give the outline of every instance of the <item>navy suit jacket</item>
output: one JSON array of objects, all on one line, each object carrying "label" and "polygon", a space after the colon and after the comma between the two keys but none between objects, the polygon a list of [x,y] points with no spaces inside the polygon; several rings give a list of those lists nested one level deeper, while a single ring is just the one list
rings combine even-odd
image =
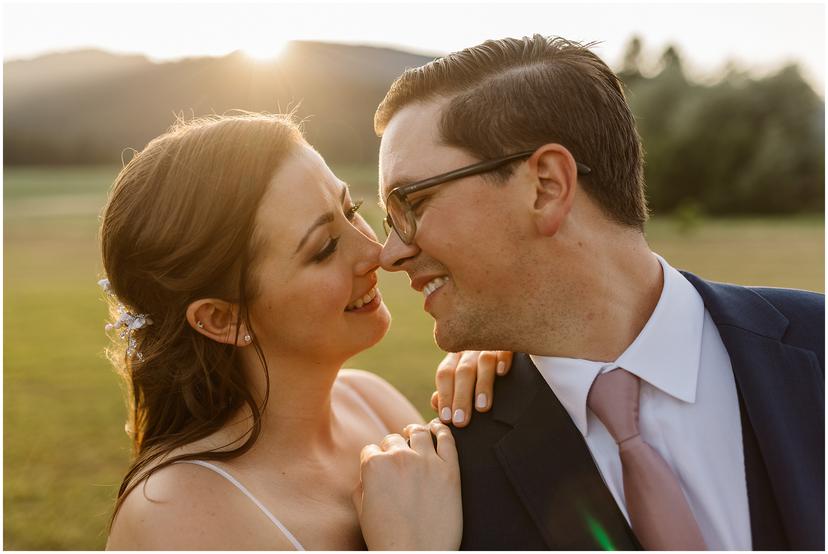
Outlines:
[{"label": "navy suit jacket", "polygon": [[[824,295],[809,292],[767,288],[752,288],[708,282],[688,273],[683,273],[699,292],[719,332],[730,357],[739,396],[753,549],[824,549]],[[510,374],[496,380],[492,411],[475,415],[469,427],[453,430],[461,466],[464,530],[461,548],[474,550],[547,549],[588,550],[641,548],[593,461],[582,435],[526,354],[516,354]]]}]

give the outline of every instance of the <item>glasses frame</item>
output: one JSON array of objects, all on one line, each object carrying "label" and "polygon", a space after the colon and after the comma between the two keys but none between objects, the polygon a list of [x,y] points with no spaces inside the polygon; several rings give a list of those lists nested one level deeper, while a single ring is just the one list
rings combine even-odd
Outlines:
[{"label": "glasses frame", "polygon": [[[403,243],[407,245],[412,244],[417,229],[416,220],[412,207],[408,200],[408,196],[424,190],[453,180],[489,172],[499,168],[513,161],[529,158],[538,149],[533,149],[510,154],[503,157],[479,162],[428,178],[395,188],[387,196],[385,202],[386,216],[383,220],[383,227],[387,236],[391,236],[389,232],[393,229]],[[403,209],[406,222],[411,229],[410,233],[405,234],[400,232],[394,222],[388,207],[392,201],[399,202]],[[586,175],[592,172],[590,167],[576,161],[576,168],[579,175]]]}]

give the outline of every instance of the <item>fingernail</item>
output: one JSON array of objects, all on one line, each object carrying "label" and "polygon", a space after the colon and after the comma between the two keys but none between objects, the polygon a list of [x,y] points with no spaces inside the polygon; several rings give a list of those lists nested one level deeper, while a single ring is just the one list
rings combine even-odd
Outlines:
[{"label": "fingernail", "polygon": [[444,421],[449,421],[451,418],[451,411],[449,407],[444,407],[441,411],[441,419]]},{"label": "fingernail", "polygon": [[502,375],[505,371],[505,364],[503,361],[499,361],[496,368],[496,372],[498,375]]},{"label": "fingernail", "polygon": [[454,423],[462,423],[464,420],[464,413],[462,409],[456,409],[454,413],[454,417],[453,419]]},{"label": "fingernail", "polygon": [[484,393],[480,393],[477,397],[476,403],[476,407],[480,409],[487,407],[487,395]]}]

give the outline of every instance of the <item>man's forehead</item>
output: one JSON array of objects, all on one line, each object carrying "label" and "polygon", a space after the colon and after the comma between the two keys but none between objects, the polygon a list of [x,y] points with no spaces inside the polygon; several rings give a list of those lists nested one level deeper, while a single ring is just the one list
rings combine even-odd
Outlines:
[{"label": "man's forehead", "polygon": [[447,147],[441,143],[439,131],[439,120],[445,99],[417,102],[404,106],[390,120],[383,134],[380,147],[379,165],[380,191],[381,200],[385,198],[391,190],[426,177],[423,173],[430,164],[424,163],[447,155]]}]

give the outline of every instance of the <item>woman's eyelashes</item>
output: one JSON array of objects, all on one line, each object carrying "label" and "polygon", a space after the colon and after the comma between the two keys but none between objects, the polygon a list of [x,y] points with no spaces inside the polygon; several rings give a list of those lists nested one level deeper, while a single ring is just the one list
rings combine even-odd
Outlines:
[{"label": "woman's eyelashes", "polygon": [[[339,236],[336,237],[331,237],[323,249],[312,258],[312,262],[322,262],[331,256],[337,249],[337,246],[340,238]],[[363,200],[360,199],[355,202],[348,208],[344,210],[344,215],[349,222],[353,222],[359,209],[363,205]]]},{"label": "woman's eyelashes", "polygon": [[363,200],[360,199],[353,203],[351,207],[345,210],[345,216],[349,221],[353,221],[358,211],[363,204]]},{"label": "woman's eyelashes", "polygon": [[328,258],[336,251],[337,247],[340,237],[332,237],[326,244],[324,248],[312,258],[312,262],[321,262]]}]

